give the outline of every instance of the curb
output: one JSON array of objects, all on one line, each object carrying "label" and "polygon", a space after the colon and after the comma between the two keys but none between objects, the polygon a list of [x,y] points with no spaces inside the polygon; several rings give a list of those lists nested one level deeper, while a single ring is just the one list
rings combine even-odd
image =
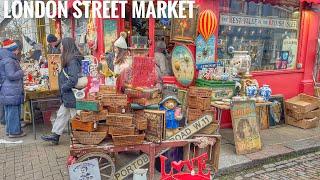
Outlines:
[{"label": "curb", "polygon": [[263,159],[253,160],[249,162],[244,163],[235,165],[221,169],[219,169],[218,174],[217,172],[216,177],[233,174],[247,169],[259,167],[272,162],[277,161],[281,161],[288,158],[291,158],[303,155],[320,151],[320,146],[315,146],[313,147],[309,147],[304,149],[293,151],[288,153],[280,154],[273,156],[268,157]]}]

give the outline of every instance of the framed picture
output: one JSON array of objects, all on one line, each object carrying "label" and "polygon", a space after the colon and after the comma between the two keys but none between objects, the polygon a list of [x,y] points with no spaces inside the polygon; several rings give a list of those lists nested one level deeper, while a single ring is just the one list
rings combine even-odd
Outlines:
[{"label": "framed picture", "polygon": [[260,130],[259,125],[257,121],[256,112],[255,102],[253,101],[233,101],[231,105],[231,113],[233,129],[235,145],[237,154],[246,154],[256,152],[262,149],[262,144],[260,134]]},{"label": "framed picture", "polygon": [[174,75],[180,85],[187,87],[192,84],[195,74],[195,66],[193,54],[191,52],[185,45],[178,45],[176,46],[175,46],[172,52],[172,67]]},{"label": "framed picture", "polygon": [[269,108],[269,124],[270,126],[274,126],[284,124],[286,119],[284,118],[286,117],[285,110],[285,103],[284,96],[279,94],[280,95],[272,95],[269,100],[272,103]]},{"label": "framed picture", "polygon": [[116,20],[104,20],[104,40],[105,52],[111,52],[112,50],[112,46],[114,41],[116,41],[117,37],[117,35],[118,25]]},{"label": "framed picture", "polygon": [[[170,41],[186,42],[193,43],[195,40],[197,36],[198,28],[198,13],[199,15],[198,7],[194,7],[193,16],[193,18],[183,18],[180,19],[176,18],[172,18],[171,27]],[[189,10],[190,9],[186,8],[185,13],[186,16],[189,17]]]}]

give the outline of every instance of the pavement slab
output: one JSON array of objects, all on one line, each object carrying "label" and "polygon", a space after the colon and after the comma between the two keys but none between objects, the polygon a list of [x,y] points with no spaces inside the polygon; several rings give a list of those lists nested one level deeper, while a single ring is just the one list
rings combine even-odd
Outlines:
[{"label": "pavement slab", "polygon": [[261,151],[260,151],[253,153],[244,155],[251,160],[258,160],[265,159],[271,157],[272,157],[283,154],[287,154],[291,152],[293,152],[293,150],[284,146],[285,145],[277,144],[276,145],[264,146]]}]

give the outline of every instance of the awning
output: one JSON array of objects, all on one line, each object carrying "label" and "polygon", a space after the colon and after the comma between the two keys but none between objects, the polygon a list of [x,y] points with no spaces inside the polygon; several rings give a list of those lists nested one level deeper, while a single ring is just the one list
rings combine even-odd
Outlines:
[{"label": "awning", "polygon": [[[300,3],[299,0],[247,0],[248,1],[252,1],[258,3],[262,3],[260,2],[267,4],[277,5],[282,6],[286,6],[299,7],[300,4],[298,3]],[[305,0],[308,1],[320,1],[320,0]],[[301,1],[303,0],[300,0]]]},{"label": "awning", "polygon": [[300,0],[300,2],[302,2],[315,3],[320,4],[320,0]]}]

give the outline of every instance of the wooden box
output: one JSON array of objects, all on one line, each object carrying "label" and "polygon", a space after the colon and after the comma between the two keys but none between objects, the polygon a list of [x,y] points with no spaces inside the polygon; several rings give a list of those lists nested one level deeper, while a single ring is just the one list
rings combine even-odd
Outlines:
[{"label": "wooden box", "polygon": [[94,116],[92,111],[81,111],[79,116],[79,120],[83,122],[88,122],[95,121],[95,116]]},{"label": "wooden box", "polygon": [[133,116],[130,114],[119,114],[116,113],[112,114],[108,114],[106,120],[106,124],[112,126],[131,126],[133,123]]},{"label": "wooden box", "polygon": [[71,126],[73,130],[78,130],[82,131],[91,132],[96,130],[96,126],[95,122],[91,121],[93,122],[83,122],[77,119],[73,119],[71,122]]},{"label": "wooden box", "polygon": [[95,119],[97,121],[106,120],[106,118],[108,114],[108,110],[107,109],[103,109],[105,110],[101,110],[100,112],[93,112],[92,116],[93,114],[93,119]]},{"label": "wooden box", "polygon": [[142,144],[144,140],[145,134],[141,134],[139,135],[133,135],[117,136],[112,136],[113,142],[115,146],[128,146],[133,145]]},{"label": "wooden box", "polygon": [[147,128],[147,124],[148,126],[147,120],[144,116],[144,111],[140,111],[136,112],[134,116],[133,123],[135,125],[136,129],[141,130],[146,130]]},{"label": "wooden box", "polygon": [[297,96],[292,98],[285,101],[286,108],[293,111],[297,113],[306,113],[316,109],[319,108],[320,104],[320,102],[318,98],[304,94],[300,94]]},{"label": "wooden box", "polygon": [[135,126],[109,126],[109,134],[114,136],[115,135],[134,135],[135,133]]},{"label": "wooden box", "polygon": [[290,125],[304,129],[308,129],[318,127],[319,123],[319,119],[318,117],[312,118],[314,119],[309,119],[297,120],[292,117],[288,116],[287,115],[286,123]]},{"label": "wooden box", "polygon": [[194,87],[190,87],[188,93],[189,96],[202,97],[207,97],[211,98],[212,92],[212,90],[207,88],[200,87],[196,87],[192,86]]},{"label": "wooden box", "polygon": [[161,98],[159,97],[157,98],[150,99],[142,98],[132,99],[132,103],[134,103],[144,106],[148,106],[156,104],[159,104],[161,100]]},{"label": "wooden box", "polygon": [[294,111],[290,109],[286,109],[286,111],[287,115],[292,117],[296,119],[297,120],[307,119],[311,119],[316,117],[320,117],[320,109],[313,110],[307,113],[300,113],[294,112]]},{"label": "wooden box", "polygon": [[114,107],[108,106],[110,107],[107,107],[109,113],[121,113],[119,114],[129,113],[131,110],[129,106],[125,106],[124,108],[124,106],[120,107]]},{"label": "wooden box", "polygon": [[219,127],[219,126],[218,124],[213,122],[214,123],[209,124],[209,125],[202,129],[197,133],[202,134],[210,135],[215,133]]},{"label": "wooden box", "polygon": [[160,90],[157,88],[149,89],[135,90],[137,89],[126,88],[125,90],[125,94],[127,94],[128,98],[141,98],[152,99],[156,98],[160,96]]},{"label": "wooden box", "polygon": [[188,99],[188,107],[196,109],[205,110],[209,110],[211,107],[211,98],[207,98],[199,97],[189,96]]},{"label": "wooden box", "polygon": [[93,111],[97,112],[101,110],[102,107],[101,106],[99,102],[100,101],[90,101],[84,100],[80,100],[76,102],[76,109],[78,110]]},{"label": "wooden box", "polygon": [[104,85],[100,85],[99,89],[99,93],[100,95],[103,94],[116,94],[116,88],[113,86]]},{"label": "wooden box", "polygon": [[127,95],[123,94],[105,94],[100,96],[101,104],[104,106],[116,107],[123,106],[127,106],[128,102]]}]

